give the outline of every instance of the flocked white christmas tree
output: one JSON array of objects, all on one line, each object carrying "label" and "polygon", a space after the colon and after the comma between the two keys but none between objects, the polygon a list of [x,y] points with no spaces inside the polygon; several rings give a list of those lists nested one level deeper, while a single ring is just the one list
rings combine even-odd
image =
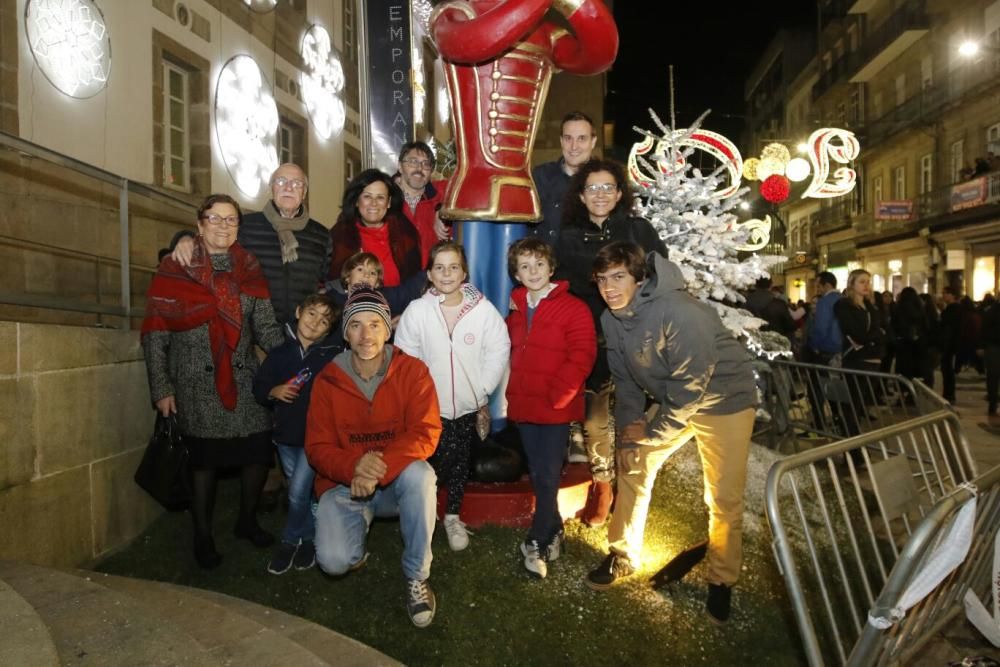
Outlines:
[{"label": "flocked white christmas tree", "polygon": [[647,173],[656,175],[655,181],[638,191],[638,213],[651,222],[667,246],[670,260],[678,264],[686,280],[689,293],[714,307],[727,328],[744,341],[753,352],[771,357],[788,354],[789,341],[778,333],[759,330],[766,322],[738,306],[746,301],[742,292],[753,287],[759,278],[770,276],[767,269],[787,259],[782,256],[769,256],[740,252],[739,248],[747,246],[753,234],[765,233],[757,225],[740,225],[734,209],[742,202],[748,187],[725,199],[717,193],[726,177],[722,166],[705,175],[688,161],[695,149],[684,145],[687,138],[698,129],[707,112],[688,129],[676,132],[666,127],[654,113],[649,111],[660,132],[659,136],[635,127],[665,148],[652,159],[638,158]]}]

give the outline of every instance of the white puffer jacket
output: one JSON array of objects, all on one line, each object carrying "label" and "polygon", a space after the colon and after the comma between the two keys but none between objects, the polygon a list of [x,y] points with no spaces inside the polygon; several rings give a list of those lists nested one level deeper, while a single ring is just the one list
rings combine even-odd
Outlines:
[{"label": "white puffer jacket", "polygon": [[432,287],[419,299],[413,301],[402,314],[396,329],[393,343],[405,352],[422,360],[428,367],[436,387],[442,417],[451,420],[473,412],[487,403],[489,395],[499,386],[509,363],[510,345],[506,323],[494,306],[470,283],[462,285],[463,307],[451,337],[439,304],[442,297]]}]

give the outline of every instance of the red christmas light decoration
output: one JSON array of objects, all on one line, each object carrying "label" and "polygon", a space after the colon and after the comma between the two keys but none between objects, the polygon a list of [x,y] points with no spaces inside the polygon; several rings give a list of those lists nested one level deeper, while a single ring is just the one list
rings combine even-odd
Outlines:
[{"label": "red christmas light decoration", "polygon": [[773,174],[763,181],[760,187],[760,192],[763,198],[771,203],[778,204],[784,201],[789,197],[791,186],[789,179],[782,175],[778,174]]}]

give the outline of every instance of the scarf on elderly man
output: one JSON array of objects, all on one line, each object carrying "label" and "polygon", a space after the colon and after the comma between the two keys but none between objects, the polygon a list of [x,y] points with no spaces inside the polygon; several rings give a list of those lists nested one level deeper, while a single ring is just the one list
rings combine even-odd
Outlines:
[{"label": "scarf on elderly man", "polygon": [[309,222],[309,215],[307,206],[303,203],[300,207],[297,215],[290,218],[283,217],[278,210],[272,200],[267,202],[262,213],[278,234],[282,255],[282,263],[286,264],[294,262],[298,259],[297,250],[299,244],[293,232],[303,230]]},{"label": "scarf on elderly man", "polygon": [[266,280],[257,258],[236,242],[228,250],[230,269],[217,271],[213,269],[211,258],[202,242],[197,242],[189,266],[183,267],[168,255],[161,263],[147,293],[146,312],[141,331],[142,336],[154,331],[186,331],[207,323],[217,392],[223,405],[230,411],[236,408],[238,395],[232,368],[232,357],[241,336],[242,322],[241,294],[264,299],[270,296]]}]

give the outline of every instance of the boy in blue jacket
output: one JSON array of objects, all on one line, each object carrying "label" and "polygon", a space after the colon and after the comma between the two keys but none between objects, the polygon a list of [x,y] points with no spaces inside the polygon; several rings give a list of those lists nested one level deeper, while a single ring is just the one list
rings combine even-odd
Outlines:
[{"label": "boy in blue jacket", "polygon": [[279,576],[293,567],[302,570],[311,568],[315,562],[314,532],[315,526],[312,509],[314,472],[307,461],[304,450],[306,417],[313,380],[344,346],[326,338],[337,315],[332,301],[324,295],[314,294],[305,298],[295,311],[296,321],[285,325],[290,339],[270,353],[264,361],[255,379],[254,392],[258,402],[274,410],[273,438],[288,485],[289,510],[281,540],[268,565],[268,572]]}]

